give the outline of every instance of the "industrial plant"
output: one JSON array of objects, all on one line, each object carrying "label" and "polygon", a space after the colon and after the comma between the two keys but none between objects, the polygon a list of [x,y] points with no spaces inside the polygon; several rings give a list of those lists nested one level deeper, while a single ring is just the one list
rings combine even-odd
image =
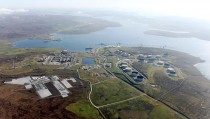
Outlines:
[{"label": "industrial plant", "polygon": [[37,77],[30,76],[26,77],[17,79],[13,79],[10,81],[3,82],[6,84],[13,84],[24,85],[26,90],[32,90],[36,92],[38,96],[42,99],[45,98],[56,97],[60,96],[64,98],[69,96],[72,93],[68,90],[71,88],[73,88],[72,84],[77,82],[75,78],[64,79],[60,79],[58,76],[46,77],[47,76]]}]

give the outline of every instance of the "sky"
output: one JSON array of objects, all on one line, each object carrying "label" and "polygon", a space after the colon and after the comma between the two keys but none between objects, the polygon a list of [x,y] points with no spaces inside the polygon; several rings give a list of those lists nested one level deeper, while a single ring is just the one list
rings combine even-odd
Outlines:
[{"label": "sky", "polygon": [[210,0],[0,0],[0,8],[15,9],[13,8],[19,9],[40,8],[81,8],[110,9],[116,9],[120,10],[142,12],[168,16],[179,16],[194,17],[204,19],[209,19],[210,21]]}]

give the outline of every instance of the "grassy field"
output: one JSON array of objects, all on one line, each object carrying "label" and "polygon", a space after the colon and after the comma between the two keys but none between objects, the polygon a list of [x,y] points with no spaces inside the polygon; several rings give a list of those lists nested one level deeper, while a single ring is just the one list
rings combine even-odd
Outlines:
[{"label": "grassy field", "polygon": [[120,101],[137,96],[141,94],[139,91],[134,90],[134,88],[133,88],[121,81],[117,79],[112,79],[108,80],[96,85],[93,85],[93,91],[91,95],[91,98],[94,104],[97,104],[95,105],[99,106]]},{"label": "grassy field", "polygon": [[102,111],[107,118],[112,119],[126,119],[130,118],[135,119],[179,119],[183,118],[181,117],[171,110],[165,106],[152,100],[145,96],[141,96],[141,97],[128,101],[123,103],[110,106],[101,108]]},{"label": "grassy field", "polygon": [[69,105],[69,106],[66,107],[66,109],[74,113],[80,117],[88,119],[102,119],[97,109],[96,109],[87,101],[81,101],[74,103]]},{"label": "grassy field", "polygon": [[[47,74],[53,72],[52,70],[57,68],[57,66],[45,66],[38,63],[37,62],[40,57],[44,55],[57,54],[60,52],[60,49],[52,48],[15,48],[10,45],[10,41],[2,40],[0,40],[0,72],[6,75],[19,75],[23,74],[24,75],[28,74],[29,75],[33,72],[39,71],[37,72],[44,71],[40,73],[43,74]],[[13,60],[15,64],[15,69],[13,69]],[[37,70],[40,69],[40,71]]]},{"label": "grassy field", "polygon": [[103,68],[98,69],[96,71],[96,69],[88,71],[86,70],[79,70],[81,78],[85,80],[87,80],[91,82],[93,84],[103,81],[109,79],[109,77],[106,77],[104,74],[105,72]]},{"label": "grassy field", "polygon": [[60,49],[52,48],[15,48],[9,45],[8,43],[9,43],[8,41],[4,41],[0,40],[0,55],[5,56],[20,55],[20,54],[33,53],[37,52],[38,53],[59,53],[60,51]]},{"label": "grassy field", "polygon": [[134,84],[134,82],[129,79],[122,73],[114,73],[115,76],[120,79],[130,84]]}]

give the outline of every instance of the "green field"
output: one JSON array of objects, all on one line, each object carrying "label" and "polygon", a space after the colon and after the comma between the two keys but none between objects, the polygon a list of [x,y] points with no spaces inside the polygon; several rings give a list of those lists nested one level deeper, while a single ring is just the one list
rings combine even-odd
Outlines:
[{"label": "green field", "polygon": [[134,82],[126,77],[123,73],[114,73],[115,76],[120,79],[130,84],[134,84]]},{"label": "green field", "polygon": [[102,119],[97,109],[96,109],[87,101],[79,101],[79,102],[71,104],[70,105],[66,107],[66,109],[74,113],[80,117],[82,117],[88,119]]},{"label": "green field", "polygon": [[135,99],[122,103],[106,107],[100,108],[104,114],[108,119],[129,119],[127,118],[136,119],[179,119],[183,118],[181,117],[171,110],[165,106],[152,100],[145,96],[141,96],[141,97]]},{"label": "green field", "polygon": [[[0,72],[1,72],[6,75],[10,75],[25,74],[29,74],[35,70],[39,69],[43,67],[46,69],[53,69],[57,67],[46,67],[41,65],[36,61],[40,58],[39,57],[43,55],[56,54],[60,52],[60,50],[55,48],[16,48],[12,47],[9,43],[11,42],[4,40],[6,41],[0,40],[0,57],[1,55],[0,64]],[[15,63],[15,69],[13,69],[13,60]]]},{"label": "green field", "polygon": [[94,104],[97,104],[95,105],[99,106],[116,102],[124,100],[140,95],[141,93],[128,85],[125,83],[117,79],[111,79],[96,85],[93,85],[93,91],[91,95],[91,98]]},{"label": "green field", "polygon": [[[96,83],[109,79],[109,77],[101,76],[103,73],[105,73],[104,69],[100,68],[101,69],[96,69],[88,71],[86,70],[79,70],[80,76],[83,80],[87,80],[91,82],[92,84]],[[98,76],[99,74],[100,76]]]},{"label": "green field", "polygon": [[30,53],[34,53],[36,52],[40,54],[43,53],[59,53],[60,51],[60,49],[52,48],[16,48],[12,47],[9,43],[11,42],[5,41],[0,40],[0,55],[10,56],[15,55],[25,54]]}]

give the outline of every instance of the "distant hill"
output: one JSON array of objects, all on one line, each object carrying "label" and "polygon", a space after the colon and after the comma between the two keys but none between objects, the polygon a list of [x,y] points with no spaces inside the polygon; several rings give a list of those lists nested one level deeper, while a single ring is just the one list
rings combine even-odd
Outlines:
[{"label": "distant hill", "polygon": [[75,34],[84,34],[97,31],[102,30],[108,27],[116,27],[120,26],[120,24],[115,22],[112,22],[95,18],[87,17],[63,15],[2,15],[4,16],[0,16],[0,39],[4,39],[8,40],[13,39],[32,38],[36,38],[47,39],[51,33]]}]

